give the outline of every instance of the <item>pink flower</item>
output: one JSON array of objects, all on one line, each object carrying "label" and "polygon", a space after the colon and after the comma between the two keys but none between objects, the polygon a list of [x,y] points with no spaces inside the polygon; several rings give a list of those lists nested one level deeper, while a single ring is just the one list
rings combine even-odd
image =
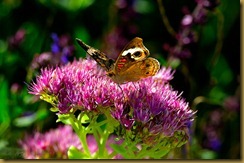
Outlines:
[{"label": "pink flower", "polygon": [[[25,137],[25,139],[19,141],[19,143],[23,149],[24,153],[23,157],[26,159],[51,159],[55,158],[56,159],[65,159],[69,158],[67,153],[70,146],[74,146],[79,150],[83,150],[82,146],[78,137],[73,131],[71,127],[71,126],[66,125],[64,126],[60,126],[56,129],[52,129],[44,134],[37,132],[30,136]],[[98,151],[98,146],[96,141],[93,135],[87,135],[87,143],[91,154],[93,154]],[[111,149],[110,144],[114,143],[118,144],[122,141],[115,141],[115,136],[111,135],[106,143],[106,150],[107,148],[109,154],[113,153],[112,147]],[[119,159],[123,158],[119,155],[115,155],[113,159]]]},{"label": "pink flower", "polygon": [[79,149],[82,149],[78,136],[74,133],[73,132],[71,127],[69,126],[60,126],[56,129],[53,129],[43,134],[38,132],[37,131],[34,135],[25,137],[25,139],[19,142],[24,151],[24,153],[23,157],[27,159],[47,159],[54,158],[63,159],[67,159],[67,154],[68,148],[72,145]]}]

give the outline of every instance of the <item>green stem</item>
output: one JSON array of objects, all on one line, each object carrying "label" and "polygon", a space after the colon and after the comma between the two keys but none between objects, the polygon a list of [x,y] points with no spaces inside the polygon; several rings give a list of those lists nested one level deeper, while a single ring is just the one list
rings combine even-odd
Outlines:
[{"label": "green stem", "polygon": [[217,8],[215,13],[217,16],[218,21],[217,26],[217,41],[215,49],[212,60],[211,61],[211,66],[215,66],[215,64],[216,64],[218,60],[220,55],[221,55],[221,51],[223,43],[223,31],[224,21],[224,17],[220,10],[219,11]]},{"label": "green stem", "polygon": [[90,158],[91,158],[91,154],[89,148],[87,144],[87,138],[86,140],[87,133],[87,129],[84,128],[80,122],[79,124],[79,122],[73,114],[70,114],[70,119],[69,117],[71,124],[71,125],[74,130],[78,136],[80,140],[85,154]]},{"label": "green stem", "polygon": [[101,153],[101,149],[100,151],[101,147],[100,142],[100,137],[98,133],[94,128],[92,131],[92,132],[95,139],[98,147],[98,151],[96,153],[97,157],[100,158],[101,158],[102,154]]},{"label": "green stem", "polygon": [[165,13],[165,9],[163,5],[162,0],[157,0],[159,7],[160,12],[162,19],[163,22],[166,28],[166,29],[169,33],[170,35],[171,33],[172,37],[175,37],[176,36],[176,32],[175,31],[170,24],[168,19]]},{"label": "green stem", "polygon": [[[109,135],[107,131],[108,130],[104,130],[103,134],[104,132],[103,136],[101,136],[102,139],[100,149],[99,148],[100,153],[102,153],[107,156],[108,156],[108,152],[106,148],[106,145]],[[104,153],[106,150],[106,154]]]}]

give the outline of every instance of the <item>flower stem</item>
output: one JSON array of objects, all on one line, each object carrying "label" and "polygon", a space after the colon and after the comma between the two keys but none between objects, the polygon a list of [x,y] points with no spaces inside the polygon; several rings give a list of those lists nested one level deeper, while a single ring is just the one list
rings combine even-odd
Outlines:
[{"label": "flower stem", "polygon": [[165,13],[165,9],[163,5],[162,0],[157,0],[159,6],[160,14],[161,14],[162,20],[166,28],[170,35],[171,33],[172,37],[175,37],[176,36],[176,32],[175,31],[170,24],[168,19]]},{"label": "flower stem", "polygon": [[84,128],[81,123],[79,123],[76,117],[72,114],[70,114],[70,119],[69,117],[71,124],[71,125],[74,130],[78,136],[80,140],[85,154],[90,158],[91,158],[91,154],[89,148],[87,144],[87,138],[86,140],[87,132],[87,128]]}]

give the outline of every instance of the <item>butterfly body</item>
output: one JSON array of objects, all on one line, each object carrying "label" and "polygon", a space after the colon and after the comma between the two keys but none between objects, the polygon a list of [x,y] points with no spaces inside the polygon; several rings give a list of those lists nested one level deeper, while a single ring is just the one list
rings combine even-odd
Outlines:
[{"label": "butterfly body", "polygon": [[141,38],[137,37],[132,40],[132,41],[128,43],[119,55],[115,62],[114,60],[108,58],[107,55],[102,52],[101,51],[87,45],[79,39],[77,39],[77,41],[82,48],[102,67],[107,71],[107,75],[115,82],[119,84],[122,84],[128,82],[134,82],[147,77],[155,75],[158,71],[160,67],[159,63],[156,59],[149,57],[149,50],[144,46]]}]

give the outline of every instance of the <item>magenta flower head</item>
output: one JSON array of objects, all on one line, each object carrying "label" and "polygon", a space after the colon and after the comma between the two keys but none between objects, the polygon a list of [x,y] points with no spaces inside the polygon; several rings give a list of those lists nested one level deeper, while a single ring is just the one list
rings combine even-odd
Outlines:
[{"label": "magenta flower head", "polygon": [[95,61],[89,59],[87,60],[81,60],[70,63],[65,66],[54,68],[46,68],[41,70],[41,75],[37,77],[36,82],[31,84],[29,88],[29,93],[40,96],[44,100],[51,103],[54,107],[58,108],[60,113],[68,113],[71,109],[86,110],[98,112],[98,106],[104,106],[102,107],[112,106],[116,98],[122,99],[123,95],[120,89],[117,84],[112,82],[106,75],[97,65]]},{"label": "magenta flower head", "polygon": [[88,58],[89,59],[81,59],[60,67],[42,69],[41,73],[37,78],[29,87],[29,93],[33,94],[50,103],[57,109],[60,115],[79,111],[90,116],[104,114],[107,116],[107,122],[111,118],[120,125],[108,124],[108,125],[122,128],[121,132],[117,133],[121,139],[125,140],[124,143],[129,141],[134,142],[136,146],[144,144],[148,146],[153,146],[157,143],[160,147],[167,144],[171,148],[184,144],[189,139],[188,130],[193,120],[195,112],[189,108],[188,104],[177,91],[173,90],[169,82],[173,77],[173,71],[169,68],[162,67],[155,76],[146,78],[134,83],[130,82],[120,85],[112,81],[106,74],[104,70],[99,67],[95,61]]}]

